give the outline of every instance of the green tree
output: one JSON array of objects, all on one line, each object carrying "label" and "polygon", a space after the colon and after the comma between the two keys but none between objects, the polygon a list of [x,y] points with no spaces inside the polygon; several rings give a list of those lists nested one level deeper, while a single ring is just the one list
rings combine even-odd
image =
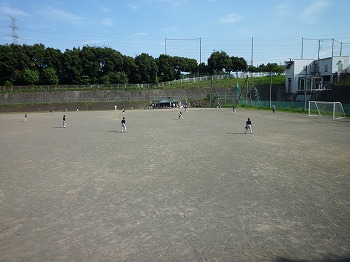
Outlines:
[{"label": "green tree", "polygon": [[60,78],[62,70],[62,64],[64,60],[64,58],[62,52],[58,49],[50,48],[46,48],[44,54],[44,60],[45,68],[47,68],[49,67],[54,69],[58,77],[59,78]]},{"label": "green tree", "polygon": [[86,84],[96,84],[98,83],[100,78],[101,66],[100,62],[98,58],[98,48],[94,47],[86,46],[85,45],[79,53],[79,55],[81,63],[82,73],[82,77],[80,80],[81,83]]},{"label": "green tree", "polygon": [[3,84],[7,80],[11,81],[14,85],[18,85],[25,84],[23,81],[23,72],[25,68],[31,68],[31,62],[24,49],[23,46],[19,45],[12,44],[10,45],[0,45],[0,83]]},{"label": "green tree", "polygon": [[162,82],[167,81],[171,81],[175,79],[175,72],[173,68],[173,61],[172,57],[168,55],[163,54],[161,55],[160,55],[158,59],[156,59],[157,64],[158,68],[158,79]]},{"label": "green tree", "polygon": [[59,79],[55,69],[52,67],[48,67],[43,70],[43,78],[44,84],[57,85],[59,83]]},{"label": "green tree", "polygon": [[242,57],[238,57],[232,56],[231,59],[231,66],[230,70],[233,72],[240,71],[245,71],[249,68],[248,67],[246,60]]},{"label": "green tree", "polygon": [[73,50],[66,50],[63,55],[63,62],[61,76],[60,82],[64,84],[77,84],[82,83],[82,73],[83,71],[81,63],[82,63],[80,57],[80,49],[73,48]]},{"label": "green tree", "polygon": [[207,65],[203,62],[198,65],[198,70],[199,76],[203,76],[207,74],[208,70]]},{"label": "green tree", "polygon": [[148,54],[144,53],[142,53],[142,54],[135,57],[135,62],[138,68],[138,76],[137,76],[140,80],[141,83],[152,83],[156,82],[158,69],[157,64],[154,58]]},{"label": "green tree", "polygon": [[34,70],[34,69],[40,71],[38,72],[42,72],[43,69],[47,67],[45,63],[45,46],[42,44],[36,44],[32,45],[23,45],[24,50],[29,58],[30,60],[30,68]]},{"label": "green tree", "polygon": [[128,77],[128,83],[140,83],[140,81],[141,77],[139,76],[138,71],[139,70],[134,58],[129,56],[123,56],[123,71]]},{"label": "green tree", "polygon": [[258,68],[259,72],[270,72],[276,74],[282,74],[284,71],[284,66],[278,65],[275,63],[268,63],[267,65],[261,64]]},{"label": "green tree", "polygon": [[227,73],[229,73],[230,72],[232,67],[232,63],[231,59],[226,52],[222,51],[214,51],[208,59],[208,68],[209,66],[211,72],[217,74],[222,72]]},{"label": "green tree", "polygon": [[39,76],[39,72],[37,70],[33,70],[26,68],[28,69],[25,69],[23,74],[23,78],[26,84],[33,85],[38,82],[39,82],[40,78]]}]

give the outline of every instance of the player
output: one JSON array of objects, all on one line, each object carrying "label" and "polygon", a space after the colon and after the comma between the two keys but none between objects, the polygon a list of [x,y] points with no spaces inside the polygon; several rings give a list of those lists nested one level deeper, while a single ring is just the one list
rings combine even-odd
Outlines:
[{"label": "player", "polygon": [[181,111],[179,114],[179,119],[183,119],[183,115]]},{"label": "player", "polygon": [[236,113],[236,109],[233,105],[233,113]]},{"label": "player", "polygon": [[122,115],[126,114],[125,113],[125,108],[123,106],[122,111]]},{"label": "player", "polygon": [[66,115],[63,115],[63,127],[66,128]]},{"label": "player", "polygon": [[121,121],[121,125],[122,127],[121,132],[122,134],[124,130],[127,134],[126,121],[124,116],[123,119]]},{"label": "player", "polygon": [[276,107],[275,109],[275,105],[273,105],[272,108],[272,112],[275,113]]},{"label": "player", "polygon": [[49,116],[52,116],[52,110],[49,111]]},{"label": "player", "polygon": [[24,119],[25,122],[27,122],[27,114],[25,114]]},{"label": "player", "polygon": [[248,130],[249,130],[252,135],[252,123],[249,117],[248,120],[246,122],[245,130],[245,134],[246,134]]},{"label": "player", "polygon": [[117,105],[114,105],[114,108],[116,112],[117,110]]}]

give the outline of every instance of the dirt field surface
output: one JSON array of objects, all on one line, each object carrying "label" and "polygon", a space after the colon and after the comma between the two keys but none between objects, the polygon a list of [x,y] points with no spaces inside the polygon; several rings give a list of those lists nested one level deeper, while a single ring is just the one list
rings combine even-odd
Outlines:
[{"label": "dirt field surface", "polygon": [[[179,120],[180,109],[159,110],[127,110],[125,114],[128,133],[120,133],[122,111],[76,111],[45,113],[28,113],[28,121],[24,123],[24,114],[0,114],[0,261],[349,261],[350,255],[350,119],[335,120],[324,118],[313,118],[300,114],[238,109],[235,115],[231,109],[191,109]],[[253,122],[253,134],[244,134],[245,122],[249,116]],[[63,114],[67,115],[67,128],[62,127]]]}]

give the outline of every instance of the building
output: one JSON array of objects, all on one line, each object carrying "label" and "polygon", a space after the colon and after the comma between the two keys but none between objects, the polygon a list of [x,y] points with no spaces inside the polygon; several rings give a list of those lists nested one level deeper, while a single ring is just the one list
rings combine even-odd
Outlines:
[{"label": "building", "polygon": [[349,66],[349,56],[334,56],[326,58],[314,60],[312,59],[300,59],[290,60],[285,62],[285,76],[286,74],[285,83],[286,93],[293,96],[293,100],[298,100],[299,94],[303,96],[306,92],[309,96],[312,92],[327,90],[331,90],[333,83],[339,79],[339,75],[345,71]]}]

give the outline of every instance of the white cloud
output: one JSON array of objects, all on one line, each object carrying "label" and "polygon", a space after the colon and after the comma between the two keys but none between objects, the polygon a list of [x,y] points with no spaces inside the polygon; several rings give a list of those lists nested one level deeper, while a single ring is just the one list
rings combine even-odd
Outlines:
[{"label": "white cloud", "polygon": [[179,7],[184,5],[184,0],[148,0],[149,2],[154,3],[157,5],[161,5],[161,6],[165,5],[169,5],[173,7]]},{"label": "white cloud", "polygon": [[165,28],[164,31],[169,32],[175,32],[179,31],[179,28],[176,26],[172,26]]},{"label": "white cloud", "polygon": [[84,20],[80,17],[76,15],[69,12],[63,11],[65,10],[58,9],[54,7],[50,6],[48,6],[41,12],[45,15],[55,20],[59,20],[61,22],[63,21],[71,23],[79,23],[83,21]]},{"label": "white cloud", "polygon": [[150,34],[148,33],[140,32],[142,33],[136,33],[132,35],[134,36],[147,36]]},{"label": "white cloud", "polygon": [[140,8],[140,7],[134,4],[128,4],[128,8],[132,10],[139,10]]},{"label": "white cloud", "polygon": [[25,12],[16,8],[11,7],[7,5],[3,5],[1,6],[0,7],[0,13],[2,13],[10,16],[17,17],[24,16],[28,16],[30,15]]},{"label": "white cloud", "polygon": [[108,18],[104,18],[106,19],[103,19],[102,24],[108,26],[113,26],[114,24],[113,20]]},{"label": "white cloud", "polygon": [[100,10],[104,13],[108,13],[110,10],[108,7],[100,6]]},{"label": "white cloud", "polygon": [[224,17],[219,18],[219,23],[224,24],[230,24],[238,22],[244,19],[243,18],[243,17],[237,14],[230,14]]},{"label": "white cloud", "polygon": [[100,44],[103,42],[100,40],[89,40],[82,42],[82,45],[85,46],[95,46]]},{"label": "white cloud", "polygon": [[283,17],[289,14],[291,9],[290,3],[282,3],[274,7],[275,10],[277,15],[281,17]]},{"label": "white cloud", "polygon": [[310,23],[314,23],[318,18],[321,13],[326,10],[330,4],[329,0],[314,0],[313,3],[306,7],[304,9],[301,13],[299,18],[301,21],[305,21]]}]

